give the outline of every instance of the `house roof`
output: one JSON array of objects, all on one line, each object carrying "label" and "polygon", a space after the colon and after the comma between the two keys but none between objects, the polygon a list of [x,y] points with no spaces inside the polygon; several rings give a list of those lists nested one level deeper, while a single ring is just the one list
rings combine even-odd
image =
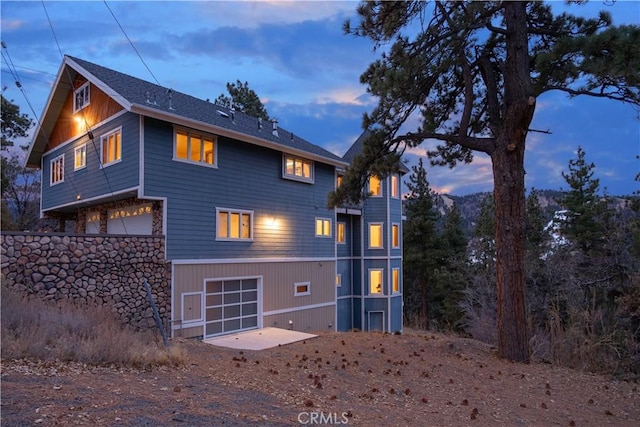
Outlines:
[{"label": "house roof", "polygon": [[[347,163],[351,164],[356,156],[363,152],[364,145],[364,141],[370,136],[371,132],[370,130],[366,129],[356,140],[341,158]],[[401,173],[405,174],[409,172],[409,170],[403,162],[399,162],[398,169]]]},{"label": "house roof", "polygon": [[309,158],[318,161],[342,167],[347,166],[340,157],[317,145],[313,144],[285,129],[279,127],[275,136],[272,123],[264,121],[260,127],[259,119],[237,111],[179,92],[137,78],[81,59],[65,55],[55,83],[29,148],[27,165],[38,167],[51,133],[76,76],[80,74],[116,101],[128,111],[198,129]]}]

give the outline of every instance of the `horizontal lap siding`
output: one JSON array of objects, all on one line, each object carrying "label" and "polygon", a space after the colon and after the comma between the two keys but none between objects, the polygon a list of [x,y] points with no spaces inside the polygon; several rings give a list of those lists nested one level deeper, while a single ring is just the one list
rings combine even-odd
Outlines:
[{"label": "horizontal lap siding", "polygon": [[[173,264],[173,320],[181,319],[181,295],[186,292],[202,292],[205,280],[244,277],[262,277],[262,301],[260,302],[262,313],[278,310],[285,310],[320,304],[332,304],[324,307],[265,316],[263,326],[273,326],[284,327],[278,319],[294,316],[309,316],[306,320],[301,319],[294,324],[294,330],[325,329],[335,321],[335,289],[335,262],[284,262],[258,263],[208,264]],[[311,295],[294,297],[294,283],[311,282]],[[200,336],[194,328],[192,336]],[[183,336],[188,336],[182,330]],[[274,320],[279,325],[274,325]]]},{"label": "horizontal lap siding", "polygon": [[[257,257],[332,257],[334,253],[334,238],[315,238],[315,217],[330,218],[334,224],[334,213],[326,208],[328,194],[333,188],[334,170],[332,166],[315,163],[315,184],[307,184],[282,178],[282,153],[223,137],[218,138],[218,168],[214,168],[173,161],[173,127],[168,123],[146,119],[145,132],[145,195],[167,198],[167,237],[168,259],[207,259]],[[215,207],[253,211],[253,241],[215,241]],[[274,218],[278,228],[273,228],[269,223]]]},{"label": "horizontal lap siding", "polygon": [[[42,199],[42,207],[45,211],[53,207],[79,202],[89,198],[104,196],[137,186],[139,181],[139,119],[137,115],[128,113],[118,117],[112,121],[98,128],[92,129],[94,140],[90,140],[86,134],[71,143],[62,146],[43,156],[42,180],[43,184]],[[100,167],[100,137],[105,134],[116,129],[122,125],[122,147],[121,161],[103,168]],[[64,182],[50,187],[50,160],[64,153],[65,157],[64,162]],[[86,167],[74,172],[74,154],[75,148],[86,143]]]}]

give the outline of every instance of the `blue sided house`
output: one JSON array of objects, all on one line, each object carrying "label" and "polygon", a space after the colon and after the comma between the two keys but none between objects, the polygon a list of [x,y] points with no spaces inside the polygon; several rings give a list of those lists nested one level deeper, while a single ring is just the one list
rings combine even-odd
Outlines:
[{"label": "blue sided house", "polygon": [[402,331],[402,214],[399,173],[383,179],[371,175],[368,186],[370,196],[360,206],[328,209],[327,196],[336,186],[349,162],[361,149],[363,135],[342,158],[272,123],[79,59],[65,56],[29,150],[27,164],[42,170],[41,216],[75,221],[76,234],[153,235],[164,237],[167,262],[171,269],[171,332],[184,337],[209,337],[245,330],[272,326],[308,332],[327,330]]}]

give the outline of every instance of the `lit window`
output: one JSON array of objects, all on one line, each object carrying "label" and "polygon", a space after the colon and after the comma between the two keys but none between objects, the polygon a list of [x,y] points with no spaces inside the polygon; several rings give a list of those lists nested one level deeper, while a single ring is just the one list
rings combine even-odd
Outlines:
[{"label": "lit window", "polygon": [[100,234],[100,212],[87,212],[86,217],[85,233],[90,234]]},{"label": "lit window", "polygon": [[315,236],[320,237],[331,237],[331,221],[330,219],[320,218],[316,218],[315,235]]},{"label": "lit window", "polygon": [[60,184],[58,183],[64,182],[64,154],[63,154],[55,158],[50,161],[50,185]]},{"label": "lit window", "polygon": [[400,291],[400,275],[399,270],[398,268],[394,268],[393,270],[392,268],[392,289],[393,293],[399,293]]},{"label": "lit window", "polygon": [[380,178],[374,175],[373,175],[369,177],[369,191],[371,196],[378,197],[382,196],[381,183]]},{"label": "lit window", "polygon": [[345,223],[341,222],[338,222],[337,224],[336,237],[337,243],[345,243]]},{"label": "lit window", "polygon": [[370,223],[369,226],[369,248],[379,249],[383,248],[383,223]]},{"label": "lit window", "polygon": [[391,174],[391,197],[394,198],[398,198],[399,196],[399,181],[398,176],[397,174],[393,174],[392,176]]},{"label": "lit window", "polygon": [[101,154],[102,166],[107,166],[114,163],[119,162],[121,159],[122,142],[121,141],[121,128],[120,128],[101,137]]},{"label": "lit window", "polygon": [[253,212],[249,211],[242,211],[222,209],[216,209],[217,223],[217,240],[250,240],[253,238],[252,231],[252,224]]},{"label": "lit window", "polygon": [[74,98],[73,112],[75,113],[89,105],[90,101],[90,86],[89,82],[87,82],[74,91]]},{"label": "lit window", "polygon": [[341,287],[342,283],[341,276],[341,274],[337,274],[336,277],[336,285],[337,287]]},{"label": "lit window", "polygon": [[295,157],[288,154],[283,154],[283,177],[306,182],[313,182],[314,178],[313,173],[313,161]]},{"label": "lit window", "polygon": [[310,282],[303,282],[299,283],[294,283],[294,296],[299,296],[310,295]]},{"label": "lit window", "polygon": [[337,175],[336,182],[336,188],[340,187],[343,181],[343,175]]},{"label": "lit window", "polygon": [[174,159],[184,161],[207,165],[217,166],[216,145],[214,137],[200,134],[184,130],[176,130],[175,134],[174,155]]},{"label": "lit window", "polygon": [[399,248],[399,225],[397,224],[393,224],[392,227],[392,247],[395,248]]},{"label": "lit window", "polygon": [[383,291],[383,269],[373,269],[369,271],[369,276],[370,294],[381,294]]},{"label": "lit window", "polygon": [[74,170],[78,170],[86,167],[86,144],[83,144],[75,148],[74,153]]}]

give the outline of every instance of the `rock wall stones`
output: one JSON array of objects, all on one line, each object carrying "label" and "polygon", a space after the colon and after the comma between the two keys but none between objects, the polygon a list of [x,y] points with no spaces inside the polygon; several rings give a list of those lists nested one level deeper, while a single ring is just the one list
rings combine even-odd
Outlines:
[{"label": "rock wall stones", "polygon": [[171,309],[171,267],[164,257],[164,238],[160,236],[136,236],[118,237],[102,235],[81,235],[18,233],[3,232],[0,239],[1,270],[4,282],[22,292],[35,295],[46,300],[68,300],[106,305],[119,315],[123,321],[136,327],[145,328],[155,327],[152,309],[146,295],[143,280],[147,280],[151,287],[153,297],[166,330],[169,324]]}]

